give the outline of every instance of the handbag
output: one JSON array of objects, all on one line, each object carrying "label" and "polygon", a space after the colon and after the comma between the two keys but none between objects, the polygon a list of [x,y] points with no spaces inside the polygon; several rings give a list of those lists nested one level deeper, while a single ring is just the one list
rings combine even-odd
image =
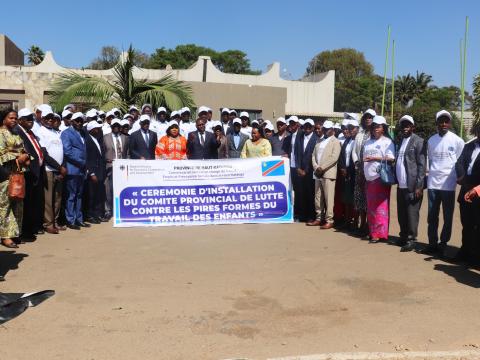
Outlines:
[{"label": "handbag", "polygon": [[20,168],[18,160],[16,162],[17,168],[10,174],[7,192],[9,199],[14,201],[23,200],[25,197],[25,178],[23,173]]},{"label": "handbag", "polygon": [[379,172],[381,181],[383,185],[387,185],[390,186],[395,184],[396,183],[395,174],[394,176],[393,168],[386,160],[382,160],[380,164],[380,166],[377,171]]}]

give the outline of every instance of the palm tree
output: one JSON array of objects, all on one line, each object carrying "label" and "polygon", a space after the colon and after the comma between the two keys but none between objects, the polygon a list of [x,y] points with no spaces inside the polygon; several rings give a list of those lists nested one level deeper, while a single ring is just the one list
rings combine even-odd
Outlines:
[{"label": "palm tree", "polygon": [[433,80],[431,75],[428,75],[422,72],[423,73],[418,73],[418,71],[416,72],[415,83],[415,94],[416,96],[420,95],[424,92],[426,91],[430,84]]},{"label": "palm tree", "polygon": [[137,80],[133,76],[135,52],[131,45],[125,58],[120,60],[113,68],[114,79],[110,81],[102,77],[83,75],[72,72],[63,73],[53,83],[49,99],[55,109],[60,109],[65,105],[73,102],[90,104],[98,108],[109,109],[115,107],[127,113],[129,105],[149,103],[154,107],[165,106],[170,109],[176,109],[186,106],[194,106],[193,93],[190,85],[175,79],[171,73],[157,81]]},{"label": "palm tree", "polygon": [[415,94],[415,79],[409,74],[401,76],[398,76],[395,82],[395,97],[405,106],[414,98]]},{"label": "palm tree", "polygon": [[45,54],[41,48],[35,45],[32,45],[28,50],[26,54],[27,58],[29,64],[33,65],[37,65],[41,63],[43,61]]}]

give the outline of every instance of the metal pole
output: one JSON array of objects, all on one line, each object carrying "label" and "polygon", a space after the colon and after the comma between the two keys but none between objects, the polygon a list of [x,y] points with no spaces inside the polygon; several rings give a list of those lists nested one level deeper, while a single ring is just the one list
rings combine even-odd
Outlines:
[{"label": "metal pole", "polygon": [[383,90],[382,101],[381,114],[383,117],[384,113],[384,109],[386,90],[386,79],[387,73],[388,57],[390,41],[390,38],[391,28],[389,24],[388,29],[388,33],[386,51],[385,61],[384,70],[384,77]]},{"label": "metal pole", "polygon": [[393,40],[392,43],[392,73],[391,96],[391,130],[393,133],[394,113],[394,85],[395,81],[394,76],[394,70],[395,62],[394,64],[395,54],[395,40]]},{"label": "metal pole", "polygon": [[467,15],[465,23],[465,32],[463,52],[462,76],[462,81],[461,86],[462,84],[461,95],[461,120],[460,137],[463,137],[464,114],[465,90],[465,84],[466,62],[467,43],[468,31],[469,19]]}]

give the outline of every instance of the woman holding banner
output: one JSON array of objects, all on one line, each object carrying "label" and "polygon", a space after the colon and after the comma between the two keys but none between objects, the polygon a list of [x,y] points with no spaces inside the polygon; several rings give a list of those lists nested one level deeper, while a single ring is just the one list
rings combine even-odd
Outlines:
[{"label": "woman holding banner", "polygon": [[174,121],[169,121],[168,127],[166,131],[166,135],[159,140],[155,150],[156,159],[169,160],[183,160],[187,159],[187,140],[182,135],[181,137],[178,123]]},{"label": "woman holding banner", "polygon": [[241,154],[241,158],[252,158],[267,157],[272,156],[272,151],[270,142],[266,139],[264,137],[262,128],[252,128],[252,132],[251,134],[252,138],[247,140],[244,145]]}]

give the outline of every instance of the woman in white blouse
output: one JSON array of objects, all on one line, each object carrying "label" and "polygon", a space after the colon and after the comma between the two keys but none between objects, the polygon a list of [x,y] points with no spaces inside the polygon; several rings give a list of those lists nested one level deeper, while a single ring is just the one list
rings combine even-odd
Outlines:
[{"label": "woman in white blouse", "polygon": [[395,159],[395,151],[394,144],[388,134],[388,127],[385,118],[381,116],[375,116],[373,120],[371,131],[371,139],[365,142],[363,150],[364,172],[366,182],[367,214],[369,229],[369,234],[370,242],[375,243],[379,241],[388,239],[389,225],[389,213],[390,191],[391,186],[383,184],[380,178],[380,169],[382,161],[386,161],[391,164]]}]

